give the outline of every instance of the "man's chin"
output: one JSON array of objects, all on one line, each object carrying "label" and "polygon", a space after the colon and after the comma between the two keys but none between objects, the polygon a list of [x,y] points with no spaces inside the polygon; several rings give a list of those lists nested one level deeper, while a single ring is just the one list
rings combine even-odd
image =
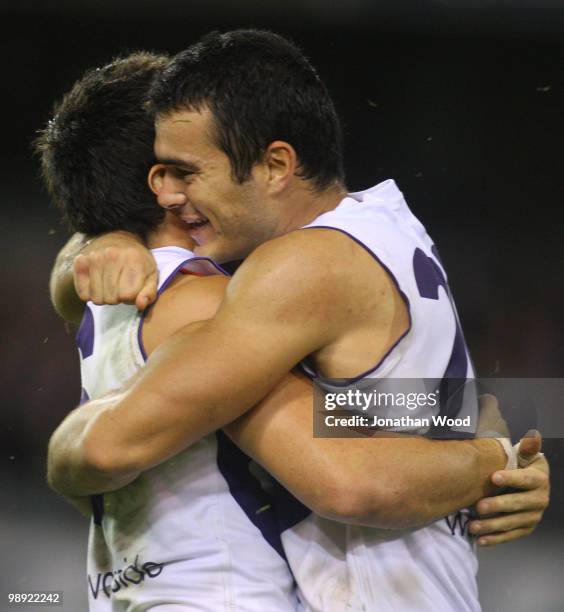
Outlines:
[{"label": "man's chin", "polygon": [[201,245],[195,244],[193,248],[194,255],[195,254],[199,256],[203,256],[210,257],[207,253],[206,245]]},{"label": "man's chin", "polygon": [[221,263],[222,260],[225,261],[224,257],[222,258],[222,249],[218,248],[218,245],[214,245],[213,243],[207,243],[203,244],[196,244],[193,250],[194,254],[200,257],[206,257],[212,259],[218,263]]}]

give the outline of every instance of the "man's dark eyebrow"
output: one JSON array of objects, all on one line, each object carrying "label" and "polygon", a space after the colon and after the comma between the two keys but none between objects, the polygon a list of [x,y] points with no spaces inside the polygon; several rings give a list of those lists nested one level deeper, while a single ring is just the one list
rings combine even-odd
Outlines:
[{"label": "man's dark eyebrow", "polygon": [[197,165],[191,162],[177,158],[157,158],[157,162],[161,164],[173,166],[193,171],[197,171],[199,169]]}]

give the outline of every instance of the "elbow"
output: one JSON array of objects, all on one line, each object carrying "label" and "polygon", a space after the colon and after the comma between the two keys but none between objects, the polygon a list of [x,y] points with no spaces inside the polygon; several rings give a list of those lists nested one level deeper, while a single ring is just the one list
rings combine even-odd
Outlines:
[{"label": "elbow", "polygon": [[81,443],[81,457],[83,465],[82,468],[85,472],[97,475],[104,480],[111,480],[113,477],[118,478],[131,473],[140,471],[140,467],[136,464],[139,462],[133,460],[132,453],[121,447],[113,440],[105,438],[101,438],[93,431],[89,431],[84,437]]},{"label": "elbow", "polygon": [[334,481],[319,491],[314,502],[315,507],[310,506],[313,511],[325,518],[339,522],[373,527],[383,529],[396,529],[414,526],[413,516],[416,511],[415,500],[409,500],[406,490],[401,484],[391,479],[382,478],[380,483],[374,478],[363,480],[362,478],[344,479]]},{"label": "elbow", "polygon": [[68,447],[62,443],[60,432],[57,430],[51,437],[48,445],[47,462],[47,484],[54,492],[59,494],[64,495],[69,479],[69,456]]},{"label": "elbow", "polygon": [[59,447],[58,440],[51,440],[48,451],[47,470],[47,484],[55,492],[63,496],[82,496],[106,492],[119,488],[132,479],[137,473],[125,455],[112,449],[106,444],[101,444],[92,436],[85,435],[73,445]]},{"label": "elbow", "polygon": [[49,451],[47,463],[47,484],[51,490],[58,494],[64,494],[64,479],[62,471],[62,467],[52,456],[50,451]]},{"label": "elbow", "polygon": [[86,436],[82,442],[82,457],[83,469],[89,472],[99,474],[105,476],[109,476],[120,471],[122,467],[119,456],[106,446],[90,436]]}]

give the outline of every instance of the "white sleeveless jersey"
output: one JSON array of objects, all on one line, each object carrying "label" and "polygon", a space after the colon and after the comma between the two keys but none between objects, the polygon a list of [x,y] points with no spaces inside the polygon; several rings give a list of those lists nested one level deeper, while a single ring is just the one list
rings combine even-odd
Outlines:
[{"label": "white sleeveless jersey", "polygon": [[[221,431],[208,436],[171,460],[144,473],[131,484],[118,491],[93,498],[94,517],[90,529],[88,556],[88,586],[90,611],[95,612],[111,611],[138,612],[146,610],[216,612],[288,612],[298,608],[293,579],[283,555],[279,534],[270,500],[249,471],[249,460]],[[93,399],[120,388],[144,366],[145,358],[141,337],[143,318],[132,305],[99,306],[89,303],[77,336],[80,356],[84,399]],[[200,258],[181,248],[167,247],[153,250],[159,269],[159,295],[180,270],[204,275],[222,272],[211,260]]]},{"label": "white sleeveless jersey", "polygon": [[[307,609],[322,612],[364,611],[369,612],[473,612],[480,609],[476,582],[477,562],[473,546],[466,533],[467,513],[459,513],[423,528],[395,531],[339,524],[310,513],[293,501],[286,513],[287,517],[282,539],[288,560],[300,589],[300,596]],[[422,225],[411,213],[400,191],[391,179],[363,192],[353,193],[343,199],[337,208],[322,215],[306,228],[333,228],[345,233],[367,250],[389,273],[409,307],[411,327],[384,358],[361,377],[392,378],[465,379],[474,375],[437,251]],[[465,403],[465,411],[477,411],[476,397],[471,394]],[[323,385],[323,380],[304,363],[303,369]],[[288,498],[281,493],[280,512],[287,508]]]}]

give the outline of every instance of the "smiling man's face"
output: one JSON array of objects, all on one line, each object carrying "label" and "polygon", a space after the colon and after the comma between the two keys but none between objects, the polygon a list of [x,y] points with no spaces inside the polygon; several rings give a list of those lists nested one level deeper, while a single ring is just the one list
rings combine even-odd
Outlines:
[{"label": "smiling man's face", "polygon": [[240,184],[233,179],[230,161],[226,154],[218,148],[213,139],[213,119],[209,110],[199,112],[175,111],[158,120],[156,126],[155,155],[162,166],[152,175],[151,182],[154,191],[158,192],[160,204],[172,211],[187,224],[188,230],[196,244],[195,251],[198,255],[208,256],[220,262],[243,259],[258,245],[273,237],[277,223],[275,210],[266,203],[265,183],[267,170],[259,163],[254,167],[248,180]]}]

